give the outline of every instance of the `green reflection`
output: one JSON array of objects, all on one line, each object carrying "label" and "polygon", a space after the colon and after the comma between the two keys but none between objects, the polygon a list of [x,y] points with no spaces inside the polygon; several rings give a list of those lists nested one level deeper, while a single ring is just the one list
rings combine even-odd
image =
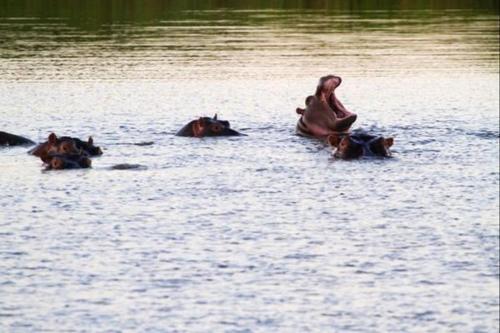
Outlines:
[{"label": "green reflection", "polygon": [[[296,0],[292,1],[274,0],[249,0],[245,1],[233,0],[172,1],[158,0],[8,0],[0,0],[0,17],[7,18],[56,18],[68,20],[71,25],[88,28],[97,28],[104,24],[122,23],[126,22],[145,23],[152,21],[174,19],[178,17],[180,11],[216,10],[225,9],[248,10],[320,10],[324,13],[355,13],[365,16],[376,16],[381,14],[377,11],[386,11],[385,15],[398,15],[402,11],[420,11],[421,16],[432,16],[434,11],[458,9],[467,9],[469,16],[480,13],[499,14],[499,0],[484,0],[480,1],[470,0],[421,0],[417,1],[373,0],[334,1],[320,0]],[[183,12],[182,17],[191,15]],[[192,17],[196,17],[196,13],[192,13]]]},{"label": "green reflection", "polygon": [[349,1],[240,1],[86,0],[0,0],[0,59],[4,61],[0,76],[16,79],[51,76],[72,77],[77,73],[84,77],[160,77],[181,75],[189,65],[192,71],[200,70],[208,77],[214,77],[282,75],[295,66],[299,72],[308,73],[324,66],[353,71],[361,70],[407,72],[463,71],[462,68],[498,72],[498,0],[474,1],[409,0],[405,1],[371,0]]}]

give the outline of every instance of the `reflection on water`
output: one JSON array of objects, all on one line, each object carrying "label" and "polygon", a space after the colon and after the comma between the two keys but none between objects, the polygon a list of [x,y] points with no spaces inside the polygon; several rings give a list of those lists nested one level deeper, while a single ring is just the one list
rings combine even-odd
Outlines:
[{"label": "reflection on water", "polygon": [[[497,332],[499,327],[499,194],[499,136],[498,1],[472,2],[478,8],[466,9],[472,1],[93,1],[0,1],[0,129],[41,141],[51,132],[85,138],[92,134],[96,143],[104,148],[104,155],[93,160],[93,169],[42,173],[40,162],[26,154],[26,148],[0,148],[0,332],[84,331],[195,332]],[[394,159],[344,162],[333,159],[329,147],[295,135],[296,109],[313,90],[319,76],[330,73],[343,76],[338,98],[359,117],[355,126],[395,138]],[[249,136],[223,139],[189,139],[172,135],[191,118],[215,113],[231,122],[233,127]],[[112,170],[116,164],[144,166],[133,170]]]},{"label": "reflection on water", "polygon": [[315,5],[299,9],[294,7],[283,10],[274,8],[246,9],[231,9],[215,6],[209,10],[182,10],[173,5],[165,7],[163,2],[151,2],[159,7],[156,12],[147,12],[154,7],[146,6],[129,7],[96,5],[75,9],[71,6],[47,7],[29,6],[23,11],[13,5],[5,7],[7,12],[0,17],[1,52],[1,80],[38,79],[50,80],[69,79],[159,79],[204,77],[222,79],[229,77],[268,79],[316,76],[334,69],[337,73],[348,75],[441,74],[462,66],[464,72],[498,72],[498,12],[494,10],[365,10],[371,6],[348,8],[341,5],[319,9]]}]

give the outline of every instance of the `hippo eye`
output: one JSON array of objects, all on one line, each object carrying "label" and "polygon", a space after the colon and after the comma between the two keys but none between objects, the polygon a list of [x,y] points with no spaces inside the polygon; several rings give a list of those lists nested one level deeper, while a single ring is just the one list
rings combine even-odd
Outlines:
[{"label": "hippo eye", "polygon": [[73,147],[72,146],[70,143],[66,142],[61,145],[61,151],[64,153],[69,153],[71,152]]},{"label": "hippo eye", "polygon": [[218,124],[214,124],[211,126],[211,130],[216,133],[218,133],[222,131],[222,126]]}]

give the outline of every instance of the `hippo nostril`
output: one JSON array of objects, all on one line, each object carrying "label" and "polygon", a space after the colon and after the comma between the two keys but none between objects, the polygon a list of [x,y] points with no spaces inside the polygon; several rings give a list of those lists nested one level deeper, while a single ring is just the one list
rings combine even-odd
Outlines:
[{"label": "hippo nostril", "polygon": [[59,158],[53,158],[51,162],[51,164],[52,168],[58,170],[63,168],[63,161]]}]

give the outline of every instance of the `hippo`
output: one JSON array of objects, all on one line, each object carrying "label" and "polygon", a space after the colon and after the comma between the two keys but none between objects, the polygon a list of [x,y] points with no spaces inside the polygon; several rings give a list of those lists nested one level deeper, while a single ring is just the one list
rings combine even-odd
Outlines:
[{"label": "hippo", "polygon": [[81,154],[51,154],[47,155],[44,161],[47,165],[46,170],[54,170],[71,169],[86,168],[90,168],[92,163],[90,159],[84,154],[80,153]]},{"label": "hippo", "polygon": [[334,157],[346,160],[356,159],[363,157],[390,157],[391,153],[389,149],[393,144],[394,140],[392,137],[386,138],[379,136],[372,135],[364,133],[355,133],[353,134],[346,134],[342,135],[334,134],[328,136],[327,140],[331,146],[336,148],[334,155]]},{"label": "hippo", "polygon": [[87,154],[90,156],[99,156],[103,154],[102,150],[99,146],[95,146],[93,140],[92,136],[89,136],[88,140],[86,141],[81,140],[77,138],[65,137],[61,137],[60,140],[73,140],[77,148],[77,149],[81,149]]},{"label": "hippo", "polygon": [[52,154],[80,154],[81,151],[88,156],[98,156],[103,154],[101,148],[93,145],[93,138],[89,137],[88,141],[86,142],[76,138],[66,137],[68,136],[57,137],[55,133],[51,133],[48,137],[47,141],[43,142],[32,149],[27,153],[40,157],[43,161],[47,155]]},{"label": "hippo", "polygon": [[36,143],[24,137],[23,137],[5,132],[1,131],[0,132],[0,146],[4,146],[4,145],[8,146],[29,145],[33,145]]},{"label": "hippo", "polygon": [[237,136],[244,135],[230,128],[230,123],[227,121],[217,119],[217,114],[215,114],[213,118],[207,117],[201,117],[197,120],[193,120],[187,124],[176,133],[177,136],[192,137],[199,137],[199,138],[207,136]]},{"label": "hippo", "polygon": [[46,151],[41,152],[40,156],[39,156],[41,160],[45,163],[50,163],[52,157],[57,156],[64,156],[69,155],[74,156],[78,155],[89,156],[80,149],[77,148],[75,143],[71,140],[64,140],[58,144],[50,145]]},{"label": "hippo", "polygon": [[335,89],[341,84],[342,80],[339,76],[329,75],[320,78],[315,94],[307,97],[305,101],[306,109],[298,108],[295,110],[301,116],[297,123],[296,130],[297,134],[302,136],[326,139],[329,135],[339,133],[344,133],[348,132],[351,126],[357,120],[357,115],[347,110],[344,106],[338,99],[335,94]]}]

